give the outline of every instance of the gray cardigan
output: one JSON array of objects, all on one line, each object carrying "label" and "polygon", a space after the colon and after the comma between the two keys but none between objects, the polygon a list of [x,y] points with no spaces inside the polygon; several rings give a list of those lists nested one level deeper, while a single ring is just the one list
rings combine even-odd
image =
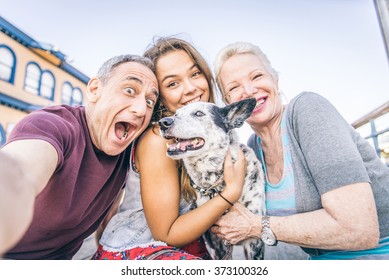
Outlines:
[{"label": "gray cardigan", "polygon": [[[320,196],[329,191],[343,186],[360,182],[370,182],[374,194],[379,220],[381,238],[389,236],[389,169],[377,156],[372,146],[349,125],[330,102],[316,93],[303,92],[291,100],[286,109],[286,119],[288,136],[291,146],[291,150],[295,180],[296,206],[298,214],[322,208]],[[256,140],[257,136],[253,133],[248,140],[248,145],[255,150],[258,157],[259,144]],[[308,248],[302,248],[308,253],[312,255],[322,254],[328,251]]]}]

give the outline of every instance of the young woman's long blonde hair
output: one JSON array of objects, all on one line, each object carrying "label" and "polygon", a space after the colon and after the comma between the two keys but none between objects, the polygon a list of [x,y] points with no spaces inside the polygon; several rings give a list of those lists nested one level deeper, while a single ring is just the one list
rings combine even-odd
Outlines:
[{"label": "young woman's long blonde hair", "polygon": [[[150,59],[154,64],[156,69],[159,58],[168,53],[179,50],[186,52],[204,75],[207,81],[210,95],[209,102],[215,103],[215,84],[212,72],[206,61],[200,53],[187,41],[173,37],[159,37],[154,39],[154,41],[149,48],[145,51],[144,56]],[[195,198],[195,193],[191,185],[190,179],[181,160],[178,164],[181,187],[181,192],[186,201],[192,202]],[[161,102],[155,110],[151,122],[155,130],[158,126],[158,121],[164,117],[173,115],[175,113],[169,111]],[[155,134],[159,131],[154,130]]]}]

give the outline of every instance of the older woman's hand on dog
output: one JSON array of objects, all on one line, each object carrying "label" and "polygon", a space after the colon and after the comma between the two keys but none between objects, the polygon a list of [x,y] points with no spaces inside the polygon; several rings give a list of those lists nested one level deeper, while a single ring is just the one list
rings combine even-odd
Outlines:
[{"label": "older woman's hand on dog", "polygon": [[261,230],[261,216],[256,215],[251,212],[239,202],[237,202],[231,207],[229,211],[219,219],[211,229],[212,232],[218,235],[219,238],[225,240],[231,244],[237,244],[242,241],[251,238],[259,238]]},{"label": "older woman's hand on dog", "polygon": [[224,165],[224,179],[226,186],[222,193],[223,197],[227,198],[230,202],[234,203],[234,202],[238,201],[242,193],[243,188],[246,174],[247,161],[242,150],[240,148],[238,151],[237,158],[235,162],[233,162],[231,152],[232,151],[228,150],[225,160]]}]

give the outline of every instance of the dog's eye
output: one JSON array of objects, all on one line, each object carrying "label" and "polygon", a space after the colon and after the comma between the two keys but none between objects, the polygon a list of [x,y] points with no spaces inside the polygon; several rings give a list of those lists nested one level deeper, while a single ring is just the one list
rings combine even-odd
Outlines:
[{"label": "dog's eye", "polygon": [[205,114],[201,111],[196,111],[194,114],[195,116],[200,117],[204,116]]}]

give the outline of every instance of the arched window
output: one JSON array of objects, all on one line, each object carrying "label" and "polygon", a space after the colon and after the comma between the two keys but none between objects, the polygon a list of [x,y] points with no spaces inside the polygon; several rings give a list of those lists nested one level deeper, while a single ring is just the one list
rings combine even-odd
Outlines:
[{"label": "arched window", "polygon": [[26,70],[26,74],[24,88],[27,91],[34,94],[39,95],[40,82],[41,76],[41,70],[39,66],[35,63],[34,64],[33,62],[28,64]]},{"label": "arched window", "polygon": [[75,88],[73,91],[72,105],[82,105],[83,99],[82,91],[78,88]]},{"label": "arched window", "polygon": [[0,80],[3,80],[10,83],[14,83],[15,72],[16,64],[16,57],[13,51],[8,47],[4,45],[0,45]]},{"label": "arched window", "polygon": [[26,73],[24,87],[25,90],[31,93],[45,98],[50,100],[54,100],[55,84],[55,79],[53,74],[48,70],[42,71],[38,64],[34,62],[30,62],[26,68]]},{"label": "arched window", "polygon": [[82,91],[78,88],[73,88],[73,87],[69,82],[65,82],[62,87],[61,99],[61,103],[64,104],[73,106],[74,105],[82,105],[83,100],[83,96]]},{"label": "arched window", "polygon": [[54,99],[55,81],[54,77],[52,73],[48,71],[45,71],[42,73],[40,91],[40,95],[46,98],[47,99],[53,100]]},{"label": "arched window", "polygon": [[71,105],[72,95],[73,88],[72,87],[69,82],[65,82],[62,87],[61,98],[61,103],[67,105]]}]

